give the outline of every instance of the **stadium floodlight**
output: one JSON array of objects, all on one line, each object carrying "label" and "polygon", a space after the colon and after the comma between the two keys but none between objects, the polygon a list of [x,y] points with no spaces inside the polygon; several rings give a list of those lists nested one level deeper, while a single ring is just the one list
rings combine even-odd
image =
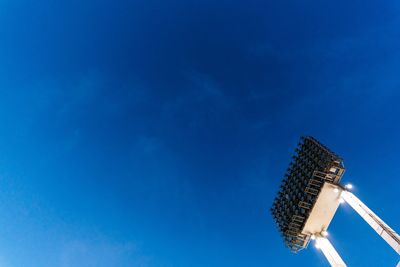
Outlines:
[{"label": "stadium floodlight", "polygon": [[312,137],[302,137],[300,142],[296,150],[296,154],[290,164],[274,202],[271,211],[279,230],[283,237],[285,243],[292,252],[297,252],[303,249],[307,246],[312,235],[319,235],[322,231],[326,231],[330,223],[339,204],[340,196],[333,191],[340,189],[339,182],[345,170],[342,159]]},{"label": "stadium floodlight", "polygon": [[311,239],[315,241],[315,247],[321,250],[332,266],[342,267],[346,265],[327,238],[328,234],[327,230],[333,218],[340,203],[346,202],[400,255],[400,236],[387,225],[353,194],[348,191],[354,187],[350,184],[342,186],[340,181],[345,171],[343,160],[337,155],[315,139],[309,136],[302,137],[287,171],[272,205],[271,212],[278,229],[282,236],[286,245],[292,252],[296,253],[307,247]]}]

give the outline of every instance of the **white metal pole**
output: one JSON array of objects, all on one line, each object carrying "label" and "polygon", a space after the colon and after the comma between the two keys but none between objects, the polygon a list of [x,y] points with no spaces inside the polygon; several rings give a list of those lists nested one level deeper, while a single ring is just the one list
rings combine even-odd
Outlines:
[{"label": "white metal pole", "polygon": [[319,236],[321,237],[316,237],[316,247],[320,249],[331,265],[333,267],[345,267],[347,266],[342,259],[338,253],[330,242],[326,237],[323,237]]},{"label": "white metal pole", "polygon": [[400,255],[400,236],[392,229],[381,219],[374,213],[359,199],[352,193],[348,191],[344,190],[341,194],[342,198],[366,221],[394,250]]}]

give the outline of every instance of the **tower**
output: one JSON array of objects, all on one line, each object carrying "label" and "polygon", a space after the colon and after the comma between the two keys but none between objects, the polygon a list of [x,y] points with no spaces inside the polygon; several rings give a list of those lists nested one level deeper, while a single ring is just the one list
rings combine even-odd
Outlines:
[{"label": "tower", "polygon": [[271,209],[271,213],[286,245],[292,252],[296,253],[307,247],[311,240],[315,240],[316,247],[321,249],[331,266],[342,267],[346,265],[327,237],[327,230],[341,202],[347,202],[381,237],[400,255],[400,236],[386,224],[351,192],[351,185],[343,186],[340,181],[345,171],[343,159],[315,139],[309,136],[301,138],[292,160],[287,170]]}]

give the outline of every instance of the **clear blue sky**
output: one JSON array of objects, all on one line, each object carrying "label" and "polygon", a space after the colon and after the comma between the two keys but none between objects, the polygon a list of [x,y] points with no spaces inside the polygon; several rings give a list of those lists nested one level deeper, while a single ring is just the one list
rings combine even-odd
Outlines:
[{"label": "clear blue sky", "polygon": [[[141,0],[137,1],[98,1],[2,0],[0,7],[0,267],[183,267],[328,266],[323,256],[313,247],[294,256],[285,248],[274,226],[269,209],[300,135],[312,135],[343,157],[347,168],[343,181],[351,181],[355,186],[354,192],[393,228],[400,232],[399,188],[400,184],[400,5],[398,1],[288,1],[214,1],[210,0],[170,1]],[[342,206],[330,227],[331,239],[349,266],[394,266],[399,259],[394,251],[387,245],[347,206]]]}]

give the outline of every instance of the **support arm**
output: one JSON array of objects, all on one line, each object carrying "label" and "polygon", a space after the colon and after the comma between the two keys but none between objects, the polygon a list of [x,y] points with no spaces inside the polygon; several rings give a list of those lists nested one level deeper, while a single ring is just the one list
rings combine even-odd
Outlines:
[{"label": "support arm", "polygon": [[321,237],[316,237],[316,246],[321,249],[321,250],[331,265],[333,267],[345,267],[347,266],[342,259],[338,253],[328,239],[325,237],[319,236]]},{"label": "support arm", "polygon": [[374,213],[359,199],[352,193],[344,190],[341,195],[344,200],[368,223],[400,256],[400,236],[392,229],[381,219]]}]

